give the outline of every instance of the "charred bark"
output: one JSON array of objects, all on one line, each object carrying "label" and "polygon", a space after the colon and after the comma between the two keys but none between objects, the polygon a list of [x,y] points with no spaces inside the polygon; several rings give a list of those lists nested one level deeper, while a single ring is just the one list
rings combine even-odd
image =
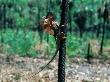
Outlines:
[{"label": "charred bark", "polygon": [[59,52],[59,56],[58,67],[58,82],[65,82],[65,64],[66,50],[66,38],[63,37],[66,37],[67,33],[67,21],[68,15],[67,17],[68,11],[68,4],[69,0],[62,0],[61,8],[62,12],[61,10],[61,16],[60,29],[60,35],[62,38],[63,39],[60,38]]}]

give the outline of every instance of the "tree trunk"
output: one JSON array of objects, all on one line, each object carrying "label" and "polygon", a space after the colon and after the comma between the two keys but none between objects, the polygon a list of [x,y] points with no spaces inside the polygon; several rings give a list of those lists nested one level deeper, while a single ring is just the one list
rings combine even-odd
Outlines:
[{"label": "tree trunk", "polygon": [[106,25],[106,21],[104,21],[103,31],[102,36],[102,38],[100,46],[100,50],[99,54],[102,55],[103,53],[103,49],[105,37],[105,31]]},{"label": "tree trunk", "polygon": [[37,21],[38,21],[36,25],[37,25],[37,28],[40,39],[40,43],[42,44],[43,40],[43,29],[41,29],[40,20],[41,14],[40,16],[41,12],[40,14],[41,11],[39,2],[38,0],[37,6],[38,4],[37,8],[38,6],[38,16]]},{"label": "tree trunk", "polygon": [[91,58],[90,49],[90,41],[88,44],[87,55],[86,59],[87,57],[87,62],[90,64],[91,63],[90,58]]},{"label": "tree trunk", "polygon": [[[58,69],[58,82],[65,82],[65,64],[66,50],[66,38],[64,39],[65,38],[61,39],[60,38],[59,52],[59,56]],[[60,35],[65,35],[62,37],[66,37],[67,33],[67,18],[68,8],[68,4],[69,0],[62,0],[61,9],[62,9],[61,16],[60,29]]]},{"label": "tree trunk", "polygon": [[6,4],[3,4],[3,14],[4,12],[3,18],[4,16],[3,23],[3,28],[6,29]]}]

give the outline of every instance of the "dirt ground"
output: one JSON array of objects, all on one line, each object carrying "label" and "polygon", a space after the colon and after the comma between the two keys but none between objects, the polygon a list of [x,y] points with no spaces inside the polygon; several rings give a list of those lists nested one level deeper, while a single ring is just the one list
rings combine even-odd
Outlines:
[{"label": "dirt ground", "polygon": [[[17,55],[14,57],[8,57],[2,54],[0,54],[0,82],[57,82],[57,63],[58,63],[56,58],[47,68],[46,68],[41,72],[38,75],[37,73],[49,60],[50,59],[37,58],[21,57],[17,56]],[[92,60],[92,63],[90,64],[87,63],[85,59],[79,58],[71,58],[70,60],[66,62],[66,78],[65,76],[66,82],[110,82],[110,62],[109,60],[105,61],[100,61],[97,59]],[[101,63],[102,62],[104,63]]]}]

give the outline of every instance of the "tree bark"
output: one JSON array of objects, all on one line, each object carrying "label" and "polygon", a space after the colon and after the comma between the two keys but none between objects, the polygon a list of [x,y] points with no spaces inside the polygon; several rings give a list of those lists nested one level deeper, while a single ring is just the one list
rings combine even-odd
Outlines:
[{"label": "tree bark", "polygon": [[103,53],[103,49],[105,37],[105,31],[106,25],[106,21],[104,21],[103,31],[102,34],[102,38],[100,46],[100,50],[99,55],[102,55]]},{"label": "tree bark", "polygon": [[65,64],[66,50],[66,38],[63,38],[64,37],[68,36],[67,35],[67,18],[68,8],[68,4],[69,0],[62,0],[61,8],[62,12],[61,10],[61,16],[60,29],[60,35],[63,35],[62,38],[63,39],[60,39],[59,50],[59,56],[58,69],[58,82],[65,82]]}]

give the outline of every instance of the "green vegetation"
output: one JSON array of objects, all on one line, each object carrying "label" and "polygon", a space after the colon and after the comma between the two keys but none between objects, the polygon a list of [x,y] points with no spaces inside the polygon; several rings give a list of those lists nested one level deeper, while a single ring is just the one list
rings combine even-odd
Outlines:
[{"label": "green vegetation", "polygon": [[[60,22],[60,0],[56,1],[58,0],[0,0],[0,12],[1,16],[0,21],[0,53],[4,53],[9,55],[13,55],[17,54],[21,56],[37,57],[38,56],[42,54],[44,54],[53,55],[55,51],[56,47],[54,37],[45,33],[42,33],[41,29],[40,31],[39,28],[39,22],[42,18],[42,17],[46,15],[48,11],[52,11],[55,15],[56,17],[56,21]],[[99,8],[104,6],[105,3],[104,0],[70,0],[69,7],[69,13],[68,11],[69,16],[68,28],[67,47],[67,55],[70,57],[78,56],[85,57],[87,54],[88,43],[90,42],[91,44],[91,48],[90,53],[94,56],[95,56],[99,53],[99,49],[101,41],[102,35],[102,28],[100,31],[99,37],[97,34],[97,30],[99,26],[99,24],[102,24],[103,22],[103,18],[99,19],[98,16],[99,13],[97,12]],[[110,58],[109,53],[110,55],[110,40],[109,33],[110,35],[110,30],[107,29],[105,33],[104,48],[104,53],[103,53],[105,56]],[[79,21],[77,17],[78,13],[79,15],[80,13],[85,20],[80,20],[81,22],[77,22]],[[96,50],[94,46],[98,47],[97,48]],[[84,24],[80,23],[83,22],[86,24]],[[82,24],[83,26],[79,25]]]},{"label": "green vegetation", "polygon": [[[0,42],[0,51],[1,49],[0,53],[4,53],[8,55],[13,55],[17,54],[21,56],[26,56],[33,57],[40,56],[38,55],[45,53],[43,54],[47,53],[46,49],[48,48],[49,52],[48,51],[48,55],[53,55],[55,51],[56,47],[54,37],[51,35],[49,35],[49,43],[46,42],[47,36],[48,35],[44,34],[43,41],[43,42],[41,45],[40,42],[38,32],[34,32],[29,30],[25,31],[27,30],[19,29],[18,31],[10,29],[6,29],[5,32],[0,31],[0,41],[5,40],[2,42]],[[87,34],[84,35],[83,38],[80,38],[78,35],[74,34],[68,33],[67,42],[67,53],[69,57],[80,56],[85,57],[87,54],[87,45],[89,41],[90,43],[90,40],[93,47],[94,48],[92,53],[95,55],[97,55],[98,49],[95,51],[94,45],[95,46],[99,48],[99,46],[100,39],[95,39],[97,38],[91,39],[89,35]],[[106,52],[107,57],[108,56],[107,53],[109,54],[110,46],[108,45],[110,42],[110,40],[108,39],[107,39],[104,47],[109,50],[107,51],[109,52]],[[99,42],[97,42],[98,40]],[[108,50],[104,50],[106,51]]]}]

